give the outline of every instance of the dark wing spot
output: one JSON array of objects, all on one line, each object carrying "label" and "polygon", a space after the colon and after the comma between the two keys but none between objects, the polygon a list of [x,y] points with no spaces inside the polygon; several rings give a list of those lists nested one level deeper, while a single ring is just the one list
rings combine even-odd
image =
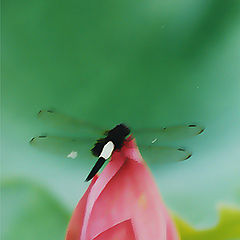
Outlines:
[{"label": "dark wing spot", "polygon": [[205,129],[201,129],[203,130],[200,130],[198,134],[199,134],[203,133]]},{"label": "dark wing spot", "polygon": [[28,142],[33,143],[33,141],[34,141],[36,137],[32,137],[34,138],[30,138],[32,139]]},{"label": "dark wing spot", "polygon": [[193,154],[189,154],[185,159],[185,160],[189,159],[192,155]]},{"label": "dark wing spot", "polygon": [[185,149],[181,148],[176,149],[180,151],[185,151]]}]

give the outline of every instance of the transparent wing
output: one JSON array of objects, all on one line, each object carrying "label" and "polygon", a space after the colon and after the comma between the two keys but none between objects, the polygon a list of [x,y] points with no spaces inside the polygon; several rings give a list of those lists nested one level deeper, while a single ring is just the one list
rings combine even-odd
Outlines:
[{"label": "transparent wing", "polygon": [[161,164],[172,163],[189,159],[192,155],[190,152],[182,148],[173,147],[163,146],[153,146],[139,145],[139,148],[144,160],[149,163],[154,164]]},{"label": "transparent wing", "polygon": [[46,151],[56,155],[56,154],[62,157],[75,159],[76,158],[88,158],[86,159],[92,158],[96,158],[91,154],[90,150],[94,143],[95,139],[85,138],[72,138],[68,137],[48,136],[39,136],[32,138],[30,141],[31,146],[37,148],[37,149]]},{"label": "transparent wing", "polygon": [[187,124],[185,125],[173,126],[169,127],[157,128],[149,128],[137,129],[133,131],[134,135],[135,135],[138,142],[148,144],[155,143],[161,143],[165,142],[176,141],[182,139],[188,138],[201,134],[205,129],[204,127],[196,124]]},{"label": "transparent wing", "polygon": [[83,131],[87,129],[89,133],[89,130],[94,133],[97,134],[102,134],[104,131],[104,129],[96,125],[89,122],[80,120],[58,112],[50,110],[40,110],[38,113],[38,118],[48,123],[53,125],[53,126],[62,128],[66,130],[71,131],[79,132]]}]

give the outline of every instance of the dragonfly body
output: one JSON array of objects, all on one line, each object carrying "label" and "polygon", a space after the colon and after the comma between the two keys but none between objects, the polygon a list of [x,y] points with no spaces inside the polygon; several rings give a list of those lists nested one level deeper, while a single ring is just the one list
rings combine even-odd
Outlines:
[{"label": "dragonfly body", "polygon": [[104,133],[105,137],[106,138],[101,138],[98,140],[97,141],[95,145],[91,150],[93,155],[99,157],[105,145],[110,141],[114,144],[114,150],[117,149],[121,149],[122,146],[125,139],[130,133],[130,129],[124,124],[119,124],[112,129]]},{"label": "dragonfly body", "polygon": [[120,150],[123,145],[126,138],[130,133],[130,129],[124,124],[120,124],[110,130],[105,132],[105,138],[98,139],[95,145],[91,150],[93,155],[99,157],[98,161],[96,163],[90,172],[86,179],[86,181],[88,181],[92,179],[103,165],[107,159],[111,156],[114,150]]}]

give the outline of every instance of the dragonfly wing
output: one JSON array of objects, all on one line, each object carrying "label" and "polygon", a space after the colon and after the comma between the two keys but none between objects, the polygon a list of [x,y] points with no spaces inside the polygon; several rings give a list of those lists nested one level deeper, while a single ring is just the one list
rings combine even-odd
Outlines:
[{"label": "dragonfly wing", "polygon": [[139,148],[142,155],[145,161],[149,163],[156,164],[172,163],[189,159],[192,155],[190,152],[182,148],[173,147],[163,146],[151,146],[139,145]]},{"label": "dragonfly wing", "polygon": [[186,125],[181,125],[168,127],[147,129],[147,128],[142,129],[134,130],[134,136],[135,134],[138,141],[139,142],[143,142],[148,144],[165,142],[175,141],[192,137],[201,134],[205,129],[204,127],[196,124],[184,124]]},{"label": "dragonfly wing", "polygon": [[94,133],[98,134],[103,132],[105,130],[100,127],[89,122],[80,120],[58,112],[50,110],[40,110],[38,113],[38,118],[44,121],[57,127],[63,128],[70,131],[72,130],[76,132],[77,131],[78,132],[85,129],[89,129],[90,130]]},{"label": "dragonfly wing", "polygon": [[53,154],[57,154],[58,155],[65,158],[74,158],[72,159],[79,158],[94,158],[90,151],[92,145],[93,147],[94,139],[82,138],[59,137],[57,137],[59,136],[39,136],[32,138],[30,141],[30,145],[35,148],[49,152]]}]

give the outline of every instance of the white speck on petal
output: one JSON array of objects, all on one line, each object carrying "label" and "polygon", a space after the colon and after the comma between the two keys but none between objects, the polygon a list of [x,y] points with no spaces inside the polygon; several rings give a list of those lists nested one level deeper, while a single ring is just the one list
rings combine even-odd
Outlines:
[{"label": "white speck on petal", "polygon": [[150,143],[154,144],[158,139],[156,138]]},{"label": "white speck on petal", "polygon": [[70,158],[75,159],[78,155],[79,154],[75,151],[72,151],[71,153],[67,155],[67,158]]}]

